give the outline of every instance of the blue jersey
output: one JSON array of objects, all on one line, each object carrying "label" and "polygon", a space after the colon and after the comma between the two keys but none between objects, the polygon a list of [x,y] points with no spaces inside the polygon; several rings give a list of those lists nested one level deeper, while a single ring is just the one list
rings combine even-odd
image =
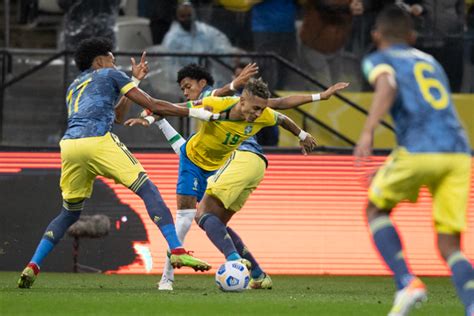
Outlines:
[{"label": "blue jersey", "polygon": [[410,152],[446,152],[455,153],[459,152],[470,153],[469,143],[466,135],[458,119],[452,100],[448,81],[445,72],[439,64],[433,57],[407,45],[399,44],[371,54],[363,60],[363,71],[371,85],[381,73],[392,73],[397,83],[397,97],[391,108],[390,113],[395,123],[395,128],[398,144],[404,147]]},{"label": "blue jersey", "polygon": [[98,136],[102,136],[111,130],[115,117],[115,113],[114,109],[119,96],[126,93],[136,86],[126,74],[113,68],[102,68],[95,71],[91,69],[85,71],[79,75],[69,87],[67,93],[66,104],[68,111],[68,126],[63,139],[73,139]]},{"label": "blue jersey", "polygon": [[[249,151],[254,153],[260,156],[265,162],[268,166],[268,161],[264,154],[263,155],[263,150],[259,143],[257,141],[255,136],[253,136],[242,142],[242,144],[236,149],[238,150],[245,151]],[[212,87],[208,85],[208,86],[204,87],[200,95],[199,94],[199,99],[203,99],[205,97],[212,96],[213,91]]]}]

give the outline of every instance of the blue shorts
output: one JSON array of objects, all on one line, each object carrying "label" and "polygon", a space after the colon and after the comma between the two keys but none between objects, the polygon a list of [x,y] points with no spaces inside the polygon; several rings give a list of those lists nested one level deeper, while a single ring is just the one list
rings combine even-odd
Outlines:
[{"label": "blue shorts", "polygon": [[187,157],[186,152],[186,144],[181,146],[180,151],[181,151],[179,163],[178,179],[176,193],[182,195],[195,196],[198,202],[201,200],[205,192],[207,185],[207,179],[217,171],[207,171],[201,168],[196,165]]}]

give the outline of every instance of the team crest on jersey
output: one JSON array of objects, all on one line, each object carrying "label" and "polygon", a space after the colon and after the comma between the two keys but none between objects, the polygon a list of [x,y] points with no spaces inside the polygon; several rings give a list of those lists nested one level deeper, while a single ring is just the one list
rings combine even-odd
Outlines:
[{"label": "team crest on jersey", "polygon": [[251,125],[247,125],[244,130],[244,134],[247,135],[248,135],[252,132],[253,126]]}]

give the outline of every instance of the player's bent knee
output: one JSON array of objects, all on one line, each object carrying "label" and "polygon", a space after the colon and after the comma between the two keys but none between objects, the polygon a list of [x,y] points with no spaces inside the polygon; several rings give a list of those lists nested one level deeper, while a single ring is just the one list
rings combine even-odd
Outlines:
[{"label": "player's bent knee", "polygon": [[64,199],[64,201],[71,204],[75,204],[83,202],[86,199],[83,197],[79,198],[67,199]]},{"label": "player's bent knee", "polygon": [[195,217],[195,220],[198,225],[202,230],[204,225],[204,224],[209,217],[214,215],[210,213],[200,213],[198,212]]},{"label": "player's bent knee", "polygon": [[446,260],[454,253],[458,251],[460,251],[460,234],[450,234],[438,233],[438,241],[437,243],[439,251],[442,257]]},{"label": "player's bent knee", "polygon": [[369,201],[366,209],[367,219],[369,222],[378,217],[384,215],[386,215],[390,214],[391,210],[383,210],[377,207],[373,202]]}]

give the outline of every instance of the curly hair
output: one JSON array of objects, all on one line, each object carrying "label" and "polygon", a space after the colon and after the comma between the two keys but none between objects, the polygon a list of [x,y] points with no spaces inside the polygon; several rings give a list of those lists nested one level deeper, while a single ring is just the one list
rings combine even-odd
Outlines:
[{"label": "curly hair", "polygon": [[214,80],[212,76],[205,68],[194,63],[187,65],[179,70],[177,76],[177,83],[180,84],[183,79],[187,77],[198,81],[202,79],[206,80],[208,85],[212,86],[214,84]]},{"label": "curly hair", "polygon": [[91,67],[95,57],[100,56],[106,56],[112,51],[113,47],[113,43],[109,39],[100,37],[85,39],[80,42],[74,54],[74,59],[77,67],[81,72],[86,70]]},{"label": "curly hair", "polygon": [[252,95],[255,96],[265,99],[271,98],[271,94],[269,90],[268,85],[264,82],[262,78],[258,78],[258,79],[254,78],[250,78],[250,79],[246,84],[244,88],[244,89]]}]

